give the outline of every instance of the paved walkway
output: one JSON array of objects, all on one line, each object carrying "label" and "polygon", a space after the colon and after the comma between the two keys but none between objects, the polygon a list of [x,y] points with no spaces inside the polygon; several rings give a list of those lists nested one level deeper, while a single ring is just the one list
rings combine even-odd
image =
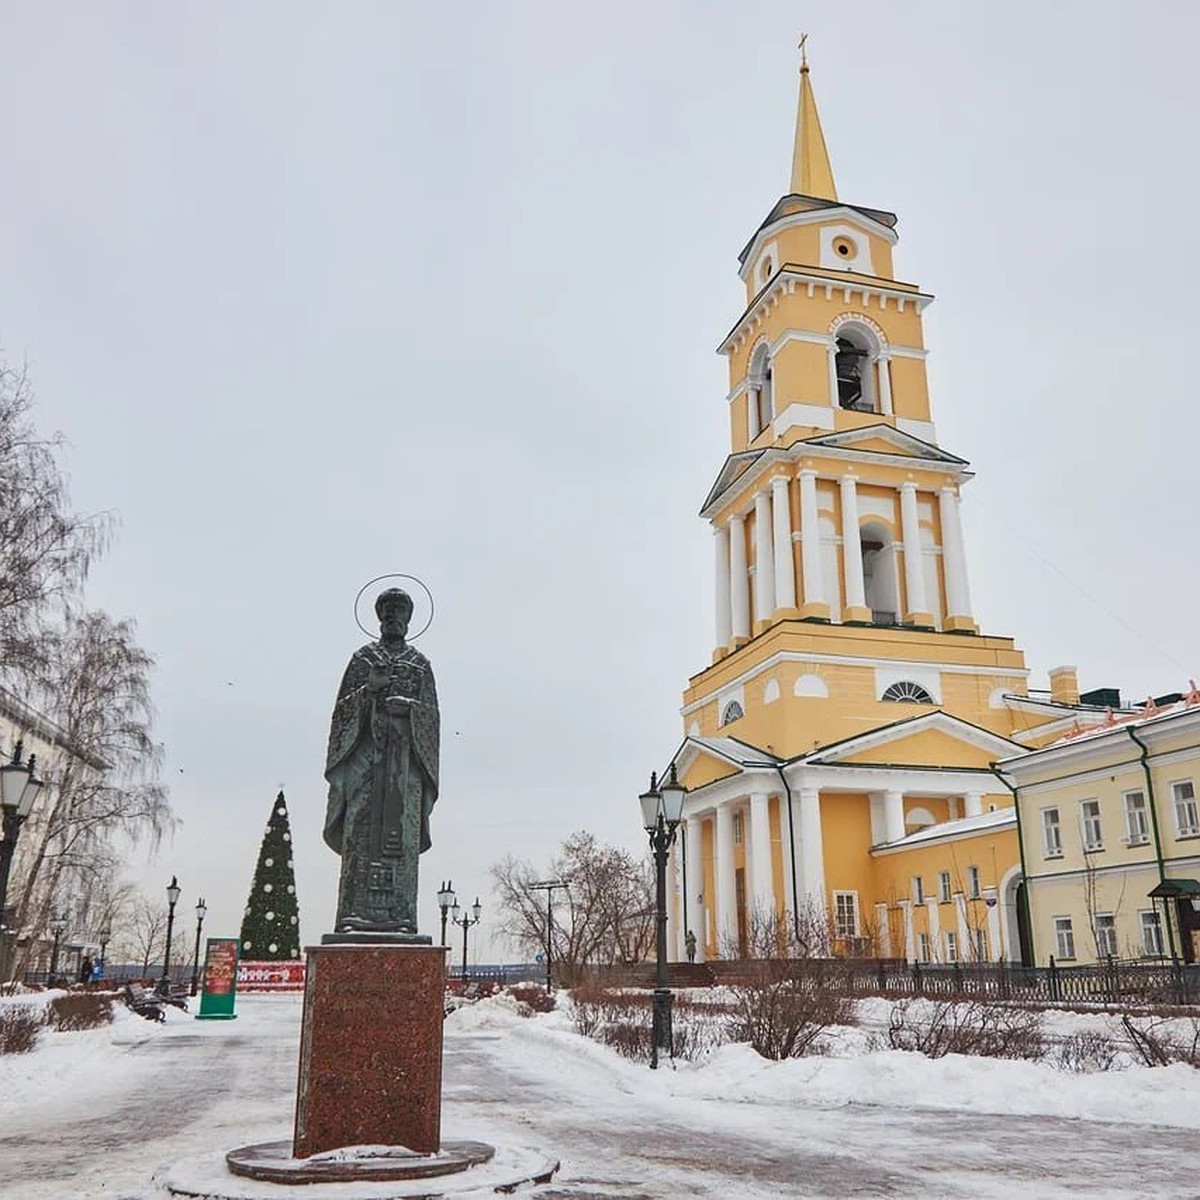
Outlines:
[{"label": "paved walkway", "polygon": [[[539,1147],[564,1160],[556,1181],[527,1193],[536,1200],[671,1200],[680,1196],[748,1200],[770,1197],[919,1196],[923,1197],[1194,1196],[1200,1193],[1200,1147],[1192,1133],[1137,1126],[862,1107],[823,1109],[693,1101],[675,1110],[666,1098],[607,1085],[603,1062],[522,1055],[496,1033],[447,1036],[444,1134]],[[206,1148],[223,1148],[288,1135],[295,1076],[297,1007],[274,1000],[268,1019],[219,1026],[179,1026],[124,1047],[109,1072],[113,1086],[92,1080],[84,1097],[56,1087],[0,1121],[0,1196],[7,1200],[59,1200],[104,1197],[137,1200],[156,1195],[147,1183],[156,1168]],[[585,1088],[595,1101],[580,1105],[581,1072]]]}]

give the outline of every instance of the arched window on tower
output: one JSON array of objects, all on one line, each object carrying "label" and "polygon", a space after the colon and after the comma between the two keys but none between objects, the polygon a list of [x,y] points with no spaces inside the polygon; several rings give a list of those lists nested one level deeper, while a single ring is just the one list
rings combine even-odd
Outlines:
[{"label": "arched window on tower", "polygon": [[744,711],[739,701],[733,700],[726,705],[722,714],[721,723],[722,726],[728,725],[740,719],[744,716]]},{"label": "arched window on tower", "polygon": [[931,694],[923,686],[911,681],[900,681],[890,685],[883,693],[881,697],[882,701],[926,704],[931,705],[935,703]]},{"label": "arched window on tower", "polygon": [[873,624],[894,625],[898,623],[899,605],[898,579],[895,546],[890,530],[879,524],[869,523],[862,526],[859,533],[864,581],[864,596],[867,607],[871,610]]},{"label": "arched window on tower", "polygon": [[772,366],[768,349],[765,344],[759,346],[752,358],[750,366],[750,386],[757,396],[757,409],[753,416],[755,436],[768,427],[774,417],[773,404],[773,389]]},{"label": "arched window on tower", "polygon": [[838,330],[835,346],[835,371],[838,395],[837,402],[841,408],[857,411],[870,412],[878,411],[875,381],[877,349],[862,329],[847,325]]}]

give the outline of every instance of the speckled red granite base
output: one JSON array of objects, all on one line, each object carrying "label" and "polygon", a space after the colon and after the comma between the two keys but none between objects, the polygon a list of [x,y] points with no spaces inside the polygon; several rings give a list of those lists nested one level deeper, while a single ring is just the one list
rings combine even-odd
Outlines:
[{"label": "speckled red granite base", "polygon": [[418,1153],[431,1154],[439,1151],[445,959],[444,947],[350,945],[308,947],[293,1155],[298,1159],[349,1146],[377,1145],[402,1146]]}]

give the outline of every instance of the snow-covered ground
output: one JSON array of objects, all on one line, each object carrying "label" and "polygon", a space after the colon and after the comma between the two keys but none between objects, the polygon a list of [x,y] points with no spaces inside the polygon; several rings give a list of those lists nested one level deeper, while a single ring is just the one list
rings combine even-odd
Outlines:
[{"label": "snow-covered ground", "polygon": [[[541,1200],[850,1196],[1195,1196],[1200,1189],[1200,1073],[1184,1066],[1074,1075],[1046,1064],[951,1057],[935,1061],[900,1051],[869,1051],[863,1030],[840,1031],[828,1056],[768,1064],[743,1046],[722,1047],[703,1065],[651,1071],[575,1034],[565,1012],[524,1018],[502,999],[462,1008],[446,1022],[444,1136],[538,1147],[563,1161],[555,1181],[527,1193]],[[0,1198],[150,1198],[155,1171],[190,1155],[289,1136],[293,1102],[300,1001],[292,996],[242,997],[235,1022],[199,1022],[173,1010],[161,1027],[119,1010],[113,1027],[80,1033],[45,1033],[33,1054],[0,1057]],[[1051,1013],[1047,1029],[1056,1036],[1097,1027],[1101,1019]],[[884,1017],[883,1002],[864,1003],[868,1027]]]}]

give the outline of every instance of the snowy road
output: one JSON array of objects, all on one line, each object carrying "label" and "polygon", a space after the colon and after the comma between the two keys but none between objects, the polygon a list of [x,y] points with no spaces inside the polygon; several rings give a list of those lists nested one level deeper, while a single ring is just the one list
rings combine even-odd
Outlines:
[{"label": "snowy road", "polygon": [[[563,1160],[556,1181],[526,1194],[541,1200],[584,1200],[687,1197],[742,1198],[793,1196],[1053,1197],[1071,1195],[1184,1197],[1200,1194],[1200,1152],[1196,1130],[1052,1116],[1004,1115],[922,1107],[822,1101],[813,1074],[812,1101],[767,1102],[723,1081],[722,1071],[745,1073],[736,1054],[704,1071],[650,1072],[573,1036],[560,1018],[525,1020],[479,1009],[453,1015],[447,1029],[443,1134],[542,1148]],[[287,1136],[293,1100],[299,1003],[290,997],[244,998],[238,1022],[203,1024],[178,1017],[164,1029],[125,1016],[114,1030],[55,1036],[34,1054],[0,1062],[0,1197],[16,1200],[154,1196],[149,1180],[157,1168],[198,1151]],[[1100,1087],[1108,1077],[1070,1077],[1063,1086]],[[1179,1102],[1196,1109],[1188,1072]],[[814,1060],[791,1071],[826,1072],[831,1068]],[[1002,1064],[1018,1082],[1030,1064]],[[784,1079],[780,1068],[762,1065],[763,1079]],[[1180,1076],[1164,1081],[1178,1090]]]}]

